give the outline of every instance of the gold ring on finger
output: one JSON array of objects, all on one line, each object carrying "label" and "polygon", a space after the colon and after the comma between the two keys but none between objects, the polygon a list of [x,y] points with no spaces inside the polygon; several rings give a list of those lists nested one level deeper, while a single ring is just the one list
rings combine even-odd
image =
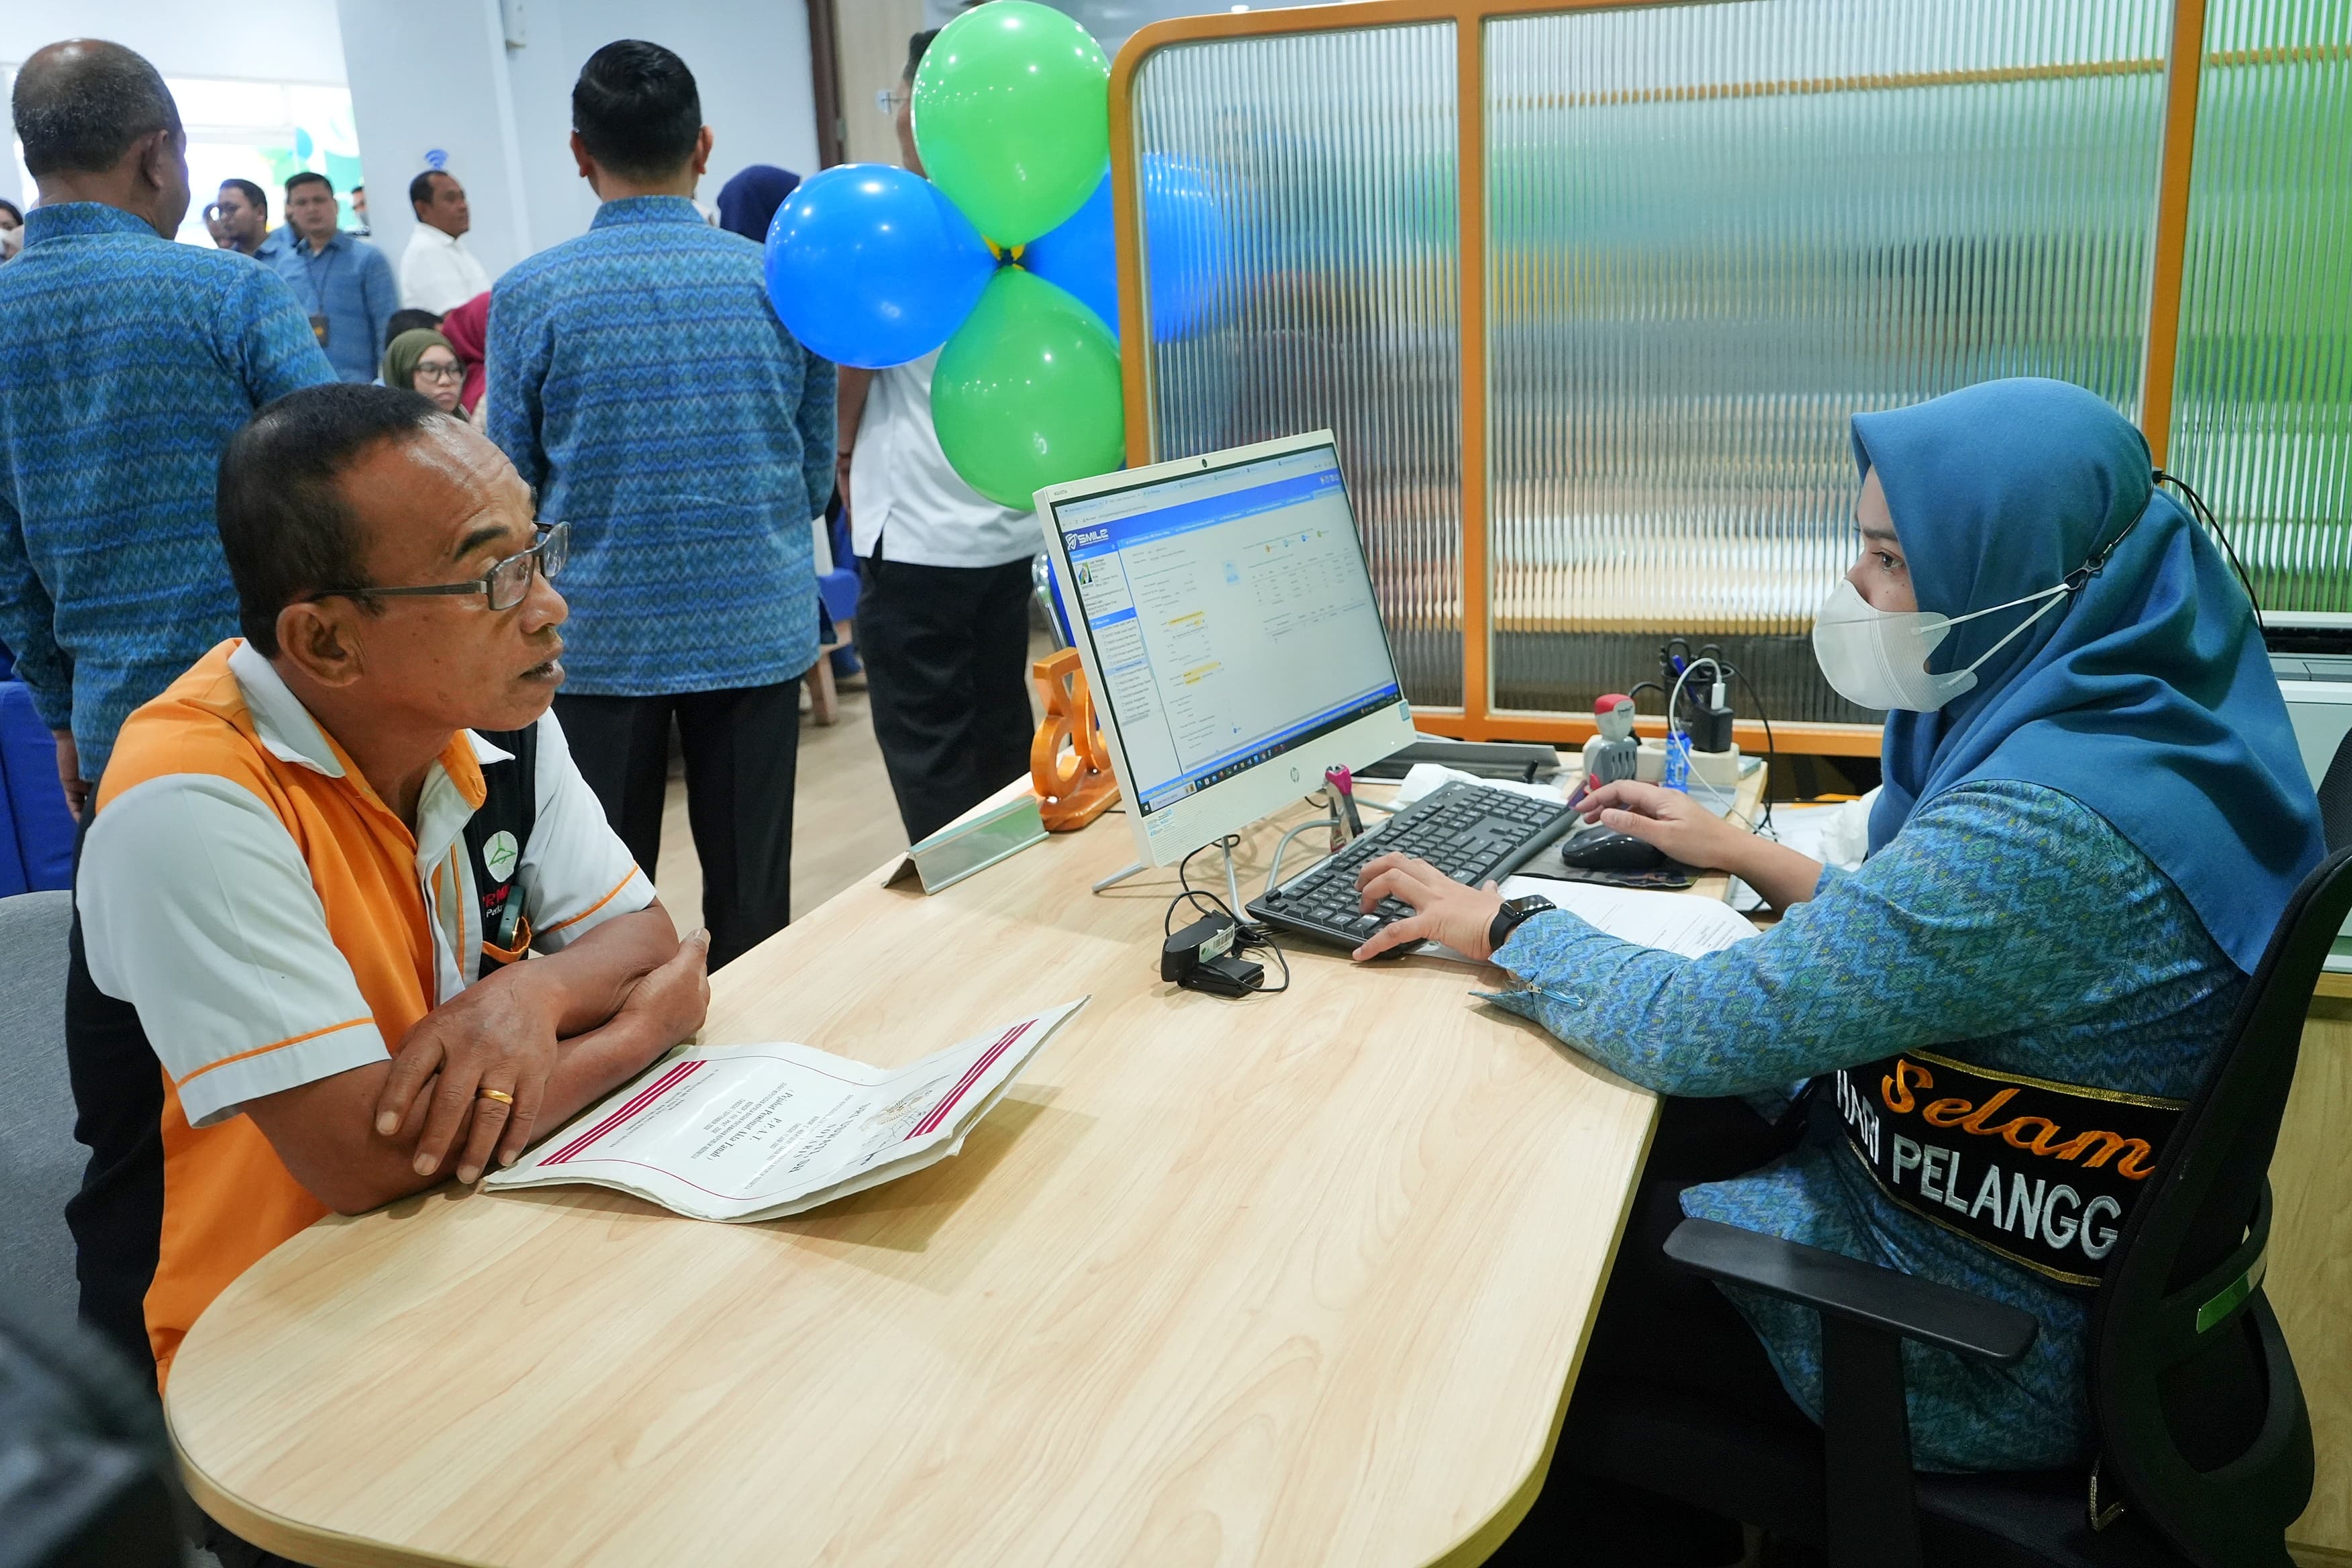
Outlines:
[{"label": "gold ring on finger", "polygon": [[478,1089],[477,1098],[495,1100],[505,1105],[511,1106],[515,1103],[513,1096],[509,1092],[495,1089],[484,1087]]}]

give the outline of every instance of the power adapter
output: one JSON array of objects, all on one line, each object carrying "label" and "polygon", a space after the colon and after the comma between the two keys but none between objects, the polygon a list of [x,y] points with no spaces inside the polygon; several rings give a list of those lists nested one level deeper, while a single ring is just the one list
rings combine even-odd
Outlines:
[{"label": "power adapter", "polygon": [[1265,966],[1242,957],[1234,950],[1242,936],[1242,926],[1230,916],[1222,912],[1208,915],[1166,938],[1161,957],[1160,977],[1183,988],[1234,998],[1258,991],[1264,983]]}]

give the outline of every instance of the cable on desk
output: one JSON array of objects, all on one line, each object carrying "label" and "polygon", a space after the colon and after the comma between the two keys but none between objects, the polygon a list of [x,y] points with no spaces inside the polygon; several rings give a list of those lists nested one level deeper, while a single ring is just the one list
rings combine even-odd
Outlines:
[{"label": "cable on desk", "polygon": [[[1272,955],[1283,977],[1279,985],[1253,987],[1248,994],[1276,995],[1289,988],[1290,973],[1285,954],[1269,929],[1246,920],[1241,912],[1229,908],[1213,891],[1192,888],[1188,875],[1191,859],[1209,847],[1222,847],[1228,853],[1240,843],[1239,835],[1229,835],[1198,847],[1179,861],[1180,895],[1171,900],[1163,916],[1163,937],[1174,935],[1174,915],[1179,906],[1187,906],[1205,915],[1221,913],[1234,921],[1236,931],[1234,951],[1241,954],[1261,950]],[[1302,825],[1309,827],[1332,826],[1328,821]]]}]

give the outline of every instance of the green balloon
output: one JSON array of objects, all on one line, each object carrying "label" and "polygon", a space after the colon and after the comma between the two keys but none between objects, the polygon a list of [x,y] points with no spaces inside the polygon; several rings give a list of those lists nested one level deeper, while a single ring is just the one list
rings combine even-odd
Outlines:
[{"label": "green balloon", "polygon": [[1108,156],[1108,65],[1099,47],[1076,21],[1034,0],[996,0],[961,14],[943,28],[925,54],[913,87],[913,132],[926,174],[988,237],[1007,247],[1027,243],[1076,214],[1101,179]]},{"label": "green balloon", "polygon": [[953,468],[976,491],[1003,506],[1028,510],[1039,488],[1115,470],[1124,460],[1124,436],[1118,346],[1093,312],[1069,293],[1014,266],[996,272],[974,310],[941,351],[932,376],[931,406],[940,444]]}]

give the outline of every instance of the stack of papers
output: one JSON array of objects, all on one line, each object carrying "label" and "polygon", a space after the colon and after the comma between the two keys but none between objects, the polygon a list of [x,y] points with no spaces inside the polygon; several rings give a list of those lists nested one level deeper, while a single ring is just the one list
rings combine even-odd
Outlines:
[{"label": "stack of papers", "polygon": [[888,1070],[793,1043],[692,1048],[667,1058],[482,1185],[491,1191],[567,1184],[600,1184],[630,1193],[693,1218],[753,1222],[792,1215],[915,1172],[952,1155],[1045,1040],[1085,1004],[1085,998],[996,1026],[901,1068]]},{"label": "stack of papers", "polygon": [[1515,876],[1501,884],[1506,899],[1539,895],[1605,932],[1621,940],[1695,958],[1759,935],[1756,927],[1724,901],[1687,893],[1641,890]]}]

